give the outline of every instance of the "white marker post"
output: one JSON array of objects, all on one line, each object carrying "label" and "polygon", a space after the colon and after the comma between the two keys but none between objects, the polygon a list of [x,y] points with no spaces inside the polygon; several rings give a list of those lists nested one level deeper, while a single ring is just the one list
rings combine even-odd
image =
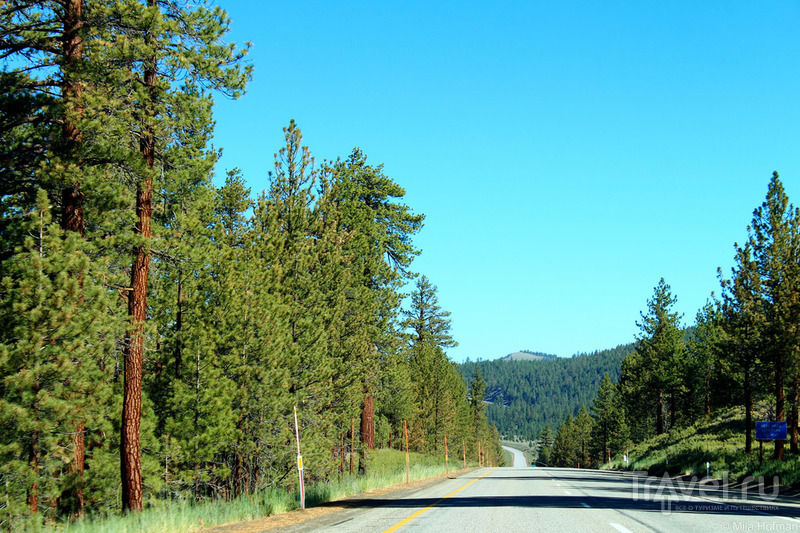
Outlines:
[{"label": "white marker post", "polygon": [[303,467],[300,444],[299,433],[299,428],[297,416],[297,409],[295,405],[294,410],[294,416],[296,432],[297,450],[297,462],[299,478],[300,495],[301,509],[305,510],[305,501],[304,484]]}]

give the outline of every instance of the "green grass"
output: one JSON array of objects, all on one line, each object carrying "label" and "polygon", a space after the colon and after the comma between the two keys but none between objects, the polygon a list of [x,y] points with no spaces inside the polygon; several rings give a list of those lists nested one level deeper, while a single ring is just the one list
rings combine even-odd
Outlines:
[{"label": "green grass", "polygon": [[[95,533],[111,531],[122,533],[186,533],[220,525],[270,516],[300,508],[299,493],[282,490],[270,490],[229,501],[213,501],[197,503],[186,501],[162,502],[141,512],[124,516],[113,516],[98,518],[89,517],[81,521],[67,524],[50,525],[45,528],[30,526],[25,531],[64,531],[68,533]],[[364,476],[344,475],[341,480],[307,486],[306,503],[307,507],[380,488],[406,483],[405,453],[397,450],[376,450],[368,454],[368,474]],[[444,475],[446,468],[442,457],[410,453],[409,480],[415,481]],[[455,472],[463,467],[462,460],[451,460],[450,471]]]},{"label": "green grass", "polygon": [[513,465],[514,463],[513,458],[514,460],[513,454],[504,449],[503,449],[502,453],[505,464],[509,465]]},{"label": "green grass", "polygon": [[[645,470],[652,475],[695,475],[703,478],[706,474],[706,462],[710,463],[710,476],[721,479],[726,476],[732,484],[750,475],[757,479],[762,475],[771,483],[773,476],[778,476],[780,485],[800,486],[800,457],[791,454],[787,451],[784,462],[772,460],[773,443],[765,443],[763,462],[759,461],[758,444],[755,440],[752,454],[744,453],[744,412],[740,407],[723,411],[710,419],[701,420],[689,427],[673,430],[634,446],[629,453],[631,470]],[[610,468],[624,469],[623,454],[613,457]]]}]

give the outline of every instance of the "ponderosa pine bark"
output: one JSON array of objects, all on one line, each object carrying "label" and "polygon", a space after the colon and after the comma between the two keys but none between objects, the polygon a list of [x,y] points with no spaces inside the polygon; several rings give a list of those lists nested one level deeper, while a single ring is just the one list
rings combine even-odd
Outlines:
[{"label": "ponderosa pine bark", "polygon": [[[63,123],[64,148],[68,159],[73,159],[72,155],[83,138],[76,121],[83,115],[80,65],[83,60],[82,15],[82,0],[67,0],[64,4],[64,25],[62,37],[62,51],[64,65],[62,71],[62,97],[66,111]],[[79,183],[76,179],[62,189],[63,210],[62,229],[78,232],[83,238],[85,225],[82,201],[83,197]]]},{"label": "ponderosa pine bark", "polygon": [[[155,164],[155,134],[152,124],[146,124],[143,129],[140,145],[141,153],[146,166],[146,174],[137,187],[136,202],[137,218],[135,232],[141,239],[134,252],[134,259],[131,271],[131,289],[128,296],[128,312],[130,323],[125,345],[123,408],[121,430],[121,458],[122,504],[124,510],[141,511],[143,503],[143,484],[141,470],[141,456],[140,427],[142,411],[142,388],[147,294],[150,260],[150,246],[152,215],[153,181],[153,171]],[[150,96],[149,107],[153,108],[156,95],[156,61],[153,57],[145,66],[143,82]],[[148,119],[154,119],[154,113],[151,108],[148,112]],[[148,7],[155,7],[155,0],[148,0]]]},{"label": "ponderosa pine bark", "polygon": [[373,396],[369,394],[364,397],[361,419],[361,425],[360,429],[362,446],[371,450],[375,448],[374,412],[374,405]]}]

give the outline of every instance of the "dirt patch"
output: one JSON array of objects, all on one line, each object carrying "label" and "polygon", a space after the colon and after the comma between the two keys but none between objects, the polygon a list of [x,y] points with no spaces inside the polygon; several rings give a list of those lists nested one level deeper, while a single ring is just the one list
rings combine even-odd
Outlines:
[{"label": "dirt patch", "polygon": [[353,508],[347,502],[354,499],[379,499],[389,496],[393,499],[401,497],[404,492],[412,492],[443,481],[457,477],[473,470],[469,468],[452,473],[448,476],[444,475],[412,482],[408,484],[404,483],[383,488],[325,503],[317,507],[308,508],[304,510],[297,510],[258,519],[228,524],[202,530],[203,533],[257,533],[280,530],[345,510]]}]

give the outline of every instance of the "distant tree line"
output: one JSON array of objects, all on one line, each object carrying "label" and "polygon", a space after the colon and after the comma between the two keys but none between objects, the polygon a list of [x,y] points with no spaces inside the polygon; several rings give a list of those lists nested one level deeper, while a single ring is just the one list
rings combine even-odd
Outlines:
[{"label": "distant tree line", "polygon": [[441,454],[445,434],[476,461],[479,448],[494,465],[502,461],[497,436],[486,423],[479,379],[474,379],[472,399],[444,349],[452,345],[447,314],[438,307],[435,285],[419,277],[407,310],[401,308],[403,286],[414,278],[410,265],[419,252],[411,242],[424,220],[401,201],[406,192],[356,148],[348,157],[317,166],[296,124],[290,121],[261,192],[254,196],[238,169],[229,171],[222,187],[211,183],[218,152],[211,146],[213,95],[239,96],[251,76],[242,49],[224,41],[230,21],[224,11],[201,2],[117,0],[101,3],[66,0],[0,3],[0,55],[6,62],[0,76],[3,115],[0,125],[0,528],[21,528],[37,523],[124,510],[136,511],[157,500],[227,499],[269,488],[294,486],[295,454],[293,408],[297,406],[306,474],[312,483],[344,474],[346,457],[365,473],[367,449],[402,445],[405,420],[412,449]]},{"label": "distant tree line", "polygon": [[[697,314],[693,327],[684,328],[679,314],[673,310],[677,299],[662,277],[639,320],[635,349],[623,362],[619,382],[605,380],[592,404],[590,417],[569,418],[560,427],[547,453],[554,464],[573,467],[580,458],[596,463],[604,460],[609,450],[617,454],[626,443],[637,442],[710,416],[718,409],[740,406],[745,414],[745,452],[750,453],[753,447],[754,413],[759,405],[762,419],[787,423],[790,451],[798,454],[798,411],[800,407],[800,212],[790,203],[777,173],[772,174],[765,200],[754,211],[744,244],[734,244],[735,264],[727,278],[720,269],[721,296],[713,296]],[[784,440],[775,442],[774,459],[784,459]],[[593,435],[588,455],[583,455],[585,434]]]}]

